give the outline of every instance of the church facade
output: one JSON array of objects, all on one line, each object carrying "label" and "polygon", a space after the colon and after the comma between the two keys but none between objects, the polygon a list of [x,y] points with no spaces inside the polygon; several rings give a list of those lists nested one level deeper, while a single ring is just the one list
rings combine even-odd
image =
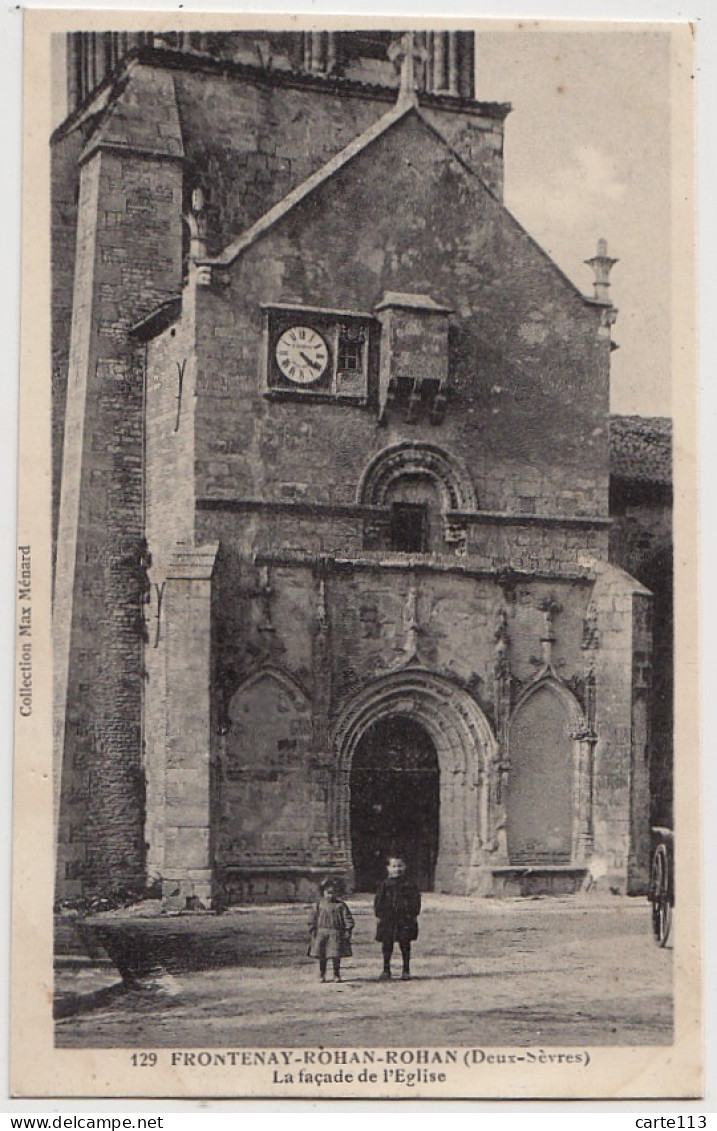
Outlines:
[{"label": "church facade", "polygon": [[70,895],[161,880],[164,897],[178,904],[308,898],[319,877],[335,871],[356,891],[375,887],[387,852],[401,852],[422,889],[467,894],[576,891],[596,865],[618,891],[644,888],[649,851],[651,594],[610,559],[610,260],[603,244],[593,259],[595,294],[581,295],[502,203],[503,127],[509,107],[474,100],[472,33],[298,33],[147,37],[133,46],[110,36],[69,37],[70,98],[78,104],[54,136],[53,288],[56,464],[55,729],[58,763],[58,893]]}]

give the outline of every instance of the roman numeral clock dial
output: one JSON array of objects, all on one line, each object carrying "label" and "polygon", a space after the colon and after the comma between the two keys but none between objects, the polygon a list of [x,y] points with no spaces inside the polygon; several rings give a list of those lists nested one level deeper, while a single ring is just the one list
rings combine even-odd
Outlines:
[{"label": "roman numeral clock dial", "polygon": [[297,326],[289,328],[281,334],[276,344],[275,355],[278,367],[285,378],[298,385],[309,385],[319,380],[326,372],[329,361],[329,352],[327,344],[323,337],[314,329],[306,326]]}]

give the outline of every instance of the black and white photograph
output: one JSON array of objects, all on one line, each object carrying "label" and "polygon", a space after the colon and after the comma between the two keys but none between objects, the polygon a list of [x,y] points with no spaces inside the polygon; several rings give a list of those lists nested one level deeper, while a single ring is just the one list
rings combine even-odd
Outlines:
[{"label": "black and white photograph", "polygon": [[418,1098],[700,1096],[699,798],[694,639],[683,628],[695,615],[696,533],[692,33],[687,23],[561,23],[219,15],[37,11],[26,14],[26,135],[24,268],[20,446],[38,465],[21,490],[18,532],[16,825],[15,886],[15,975],[32,1021],[13,1033],[18,1095]]}]

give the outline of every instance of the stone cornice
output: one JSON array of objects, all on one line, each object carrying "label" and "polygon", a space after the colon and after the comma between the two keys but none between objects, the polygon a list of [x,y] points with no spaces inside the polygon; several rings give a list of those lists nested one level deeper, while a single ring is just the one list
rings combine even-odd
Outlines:
[{"label": "stone cornice", "polygon": [[236,513],[253,513],[258,512],[275,513],[320,514],[330,517],[359,517],[386,514],[385,508],[365,505],[347,504],[321,504],[302,500],[294,501],[200,497],[195,500],[198,511],[218,511]]},{"label": "stone cornice", "polygon": [[321,554],[298,551],[256,551],[253,559],[256,565],[292,567],[303,569],[314,569],[319,561],[325,569],[329,568],[337,572],[363,570],[367,572],[393,570],[399,572],[437,574],[451,574],[465,577],[491,579],[501,584],[513,584],[530,580],[565,581],[592,584],[595,580],[595,570],[589,567],[553,571],[519,569],[508,566],[488,566],[471,563],[471,556],[459,558],[433,554],[417,555],[382,550],[374,553],[366,552],[359,555],[341,555]]},{"label": "stone cornice", "polygon": [[[196,500],[196,508],[200,511],[218,511],[240,513],[266,512],[271,513],[320,514],[330,517],[357,517],[389,514],[389,508],[363,504],[329,504],[304,500],[270,500],[200,496]],[[447,511],[446,518],[471,524],[531,525],[573,528],[606,528],[612,524],[612,518],[600,516],[569,516],[532,514],[482,510],[478,511]]]},{"label": "stone cornice", "polygon": [[85,165],[98,151],[113,153],[120,156],[129,156],[140,159],[155,161],[168,161],[180,163],[184,163],[184,155],[162,152],[129,144],[125,145],[115,142],[107,142],[99,139],[87,147],[78,160],[78,165]]}]

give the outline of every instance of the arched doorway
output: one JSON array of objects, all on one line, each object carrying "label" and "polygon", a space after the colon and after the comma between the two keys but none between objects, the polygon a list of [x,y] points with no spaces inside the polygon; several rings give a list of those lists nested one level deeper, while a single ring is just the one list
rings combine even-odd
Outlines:
[{"label": "arched doorway", "polygon": [[433,890],[439,842],[439,765],[435,746],[425,729],[410,718],[398,715],[381,719],[368,728],[357,745],[352,762],[350,777],[350,831],[356,890],[374,891],[385,874],[385,858],[390,853],[401,854],[406,861],[409,873],[422,891]]},{"label": "arched doorway", "polygon": [[352,880],[355,874],[351,824],[352,775],[353,761],[364,737],[381,721],[409,720],[419,727],[431,742],[438,762],[438,842],[433,881],[434,890],[467,894],[479,890],[484,878],[481,870],[488,864],[493,840],[488,813],[492,769],[498,746],[488,723],[474,699],[467,692],[440,675],[410,665],[404,669],[369,682],[347,701],[333,726],[333,743],[336,754],[336,768],[331,790],[330,826],[338,851],[345,855]]}]

